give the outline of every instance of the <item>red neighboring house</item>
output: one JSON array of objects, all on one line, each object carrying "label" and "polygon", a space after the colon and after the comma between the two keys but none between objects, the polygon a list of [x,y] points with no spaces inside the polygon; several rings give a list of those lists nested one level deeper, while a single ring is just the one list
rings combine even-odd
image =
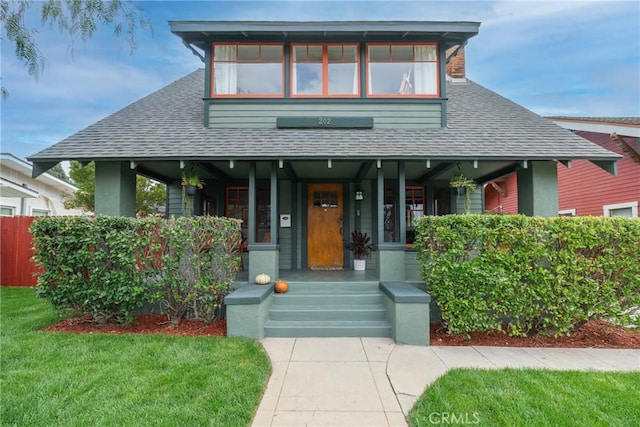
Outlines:
[{"label": "red neighboring house", "polygon": [[[576,134],[622,156],[617,163],[617,176],[612,175],[590,162],[583,160],[572,160],[568,167],[558,162],[559,215],[576,216],[594,215],[638,217],[638,208],[640,201],[640,117],[547,117],[553,122],[572,131]],[[518,213],[516,173],[512,173],[491,181],[484,186],[485,212],[511,214]]]}]

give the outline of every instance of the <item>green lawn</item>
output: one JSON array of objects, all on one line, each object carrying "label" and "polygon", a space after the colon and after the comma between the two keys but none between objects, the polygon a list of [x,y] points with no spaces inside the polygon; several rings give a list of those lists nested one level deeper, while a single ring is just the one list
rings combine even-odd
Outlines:
[{"label": "green lawn", "polygon": [[129,335],[45,333],[36,330],[59,320],[49,304],[36,297],[34,289],[1,287],[0,292],[0,328],[1,334],[0,375],[1,425],[36,426],[243,426],[250,424],[270,373],[269,361],[260,344],[247,339]]},{"label": "green lawn", "polygon": [[420,398],[410,413],[410,425],[415,426],[466,424],[484,426],[637,426],[640,419],[640,373],[555,371],[528,369],[524,370],[511,369],[499,370],[454,369],[435,381]]}]

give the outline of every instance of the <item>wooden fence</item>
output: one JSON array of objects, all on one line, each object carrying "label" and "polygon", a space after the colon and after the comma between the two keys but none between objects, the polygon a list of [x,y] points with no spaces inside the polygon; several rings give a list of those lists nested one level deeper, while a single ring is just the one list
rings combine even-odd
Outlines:
[{"label": "wooden fence", "polygon": [[0,217],[0,285],[5,286],[36,286],[37,279],[34,275],[38,270],[36,266],[30,259],[33,255],[32,244],[32,236],[28,230],[31,224],[37,217],[31,217],[17,216],[15,217]]}]

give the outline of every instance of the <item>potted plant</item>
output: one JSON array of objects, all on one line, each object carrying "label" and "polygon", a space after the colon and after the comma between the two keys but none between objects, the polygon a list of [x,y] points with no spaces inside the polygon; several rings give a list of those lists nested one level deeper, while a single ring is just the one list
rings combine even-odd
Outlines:
[{"label": "potted plant", "polygon": [[460,169],[451,179],[449,183],[450,187],[454,189],[455,192],[458,197],[464,195],[465,197],[465,213],[468,214],[470,213],[470,206],[471,198],[470,200],[471,193],[477,189],[477,186],[475,182],[464,175]]},{"label": "potted plant", "polygon": [[353,252],[354,260],[354,270],[359,271],[364,271],[366,267],[366,257],[370,257],[372,252],[375,250],[373,246],[370,242],[371,238],[365,232],[364,234],[358,230],[354,230],[351,234],[351,241],[347,246],[349,250]]},{"label": "potted plant", "polygon": [[202,189],[205,183],[199,179],[198,175],[190,175],[182,174],[182,186],[184,186],[186,194],[191,196],[195,195],[198,189]]}]

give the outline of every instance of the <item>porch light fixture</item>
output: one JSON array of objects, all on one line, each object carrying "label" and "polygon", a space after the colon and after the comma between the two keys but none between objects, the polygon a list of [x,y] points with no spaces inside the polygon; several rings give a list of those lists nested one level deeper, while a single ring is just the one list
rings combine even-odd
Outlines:
[{"label": "porch light fixture", "polygon": [[379,159],[375,162],[377,162],[377,168],[380,169],[381,167],[381,160]]},{"label": "porch light fixture", "polygon": [[361,190],[357,190],[355,193],[355,199],[356,201],[360,201],[363,200],[363,192]]},{"label": "porch light fixture", "polygon": [[330,159],[328,159],[327,163],[327,167],[330,168],[332,168],[332,160]]},{"label": "porch light fixture", "polygon": [[233,169],[235,165],[233,160],[230,160],[229,163],[229,168],[232,169]]},{"label": "porch light fixture", "polygon": [[284,164],[283,160],[279,160],[278,163],[279,168],[282,169]]},{"label": "porch light fixture", "polygon": [[528,161],[526,160],[524,160],[522,165],[524,169],[528,168]]},{"label": "porch light fixture", "polygon": [[478,167],[478,160],[474,160],[473,162],[473,166],[476,170]]},{"label": "porch light fixture", "polygon": [[426,168],[429,169],[431,168],[431,164],[430,159],[427,159],[426,162]]}]

